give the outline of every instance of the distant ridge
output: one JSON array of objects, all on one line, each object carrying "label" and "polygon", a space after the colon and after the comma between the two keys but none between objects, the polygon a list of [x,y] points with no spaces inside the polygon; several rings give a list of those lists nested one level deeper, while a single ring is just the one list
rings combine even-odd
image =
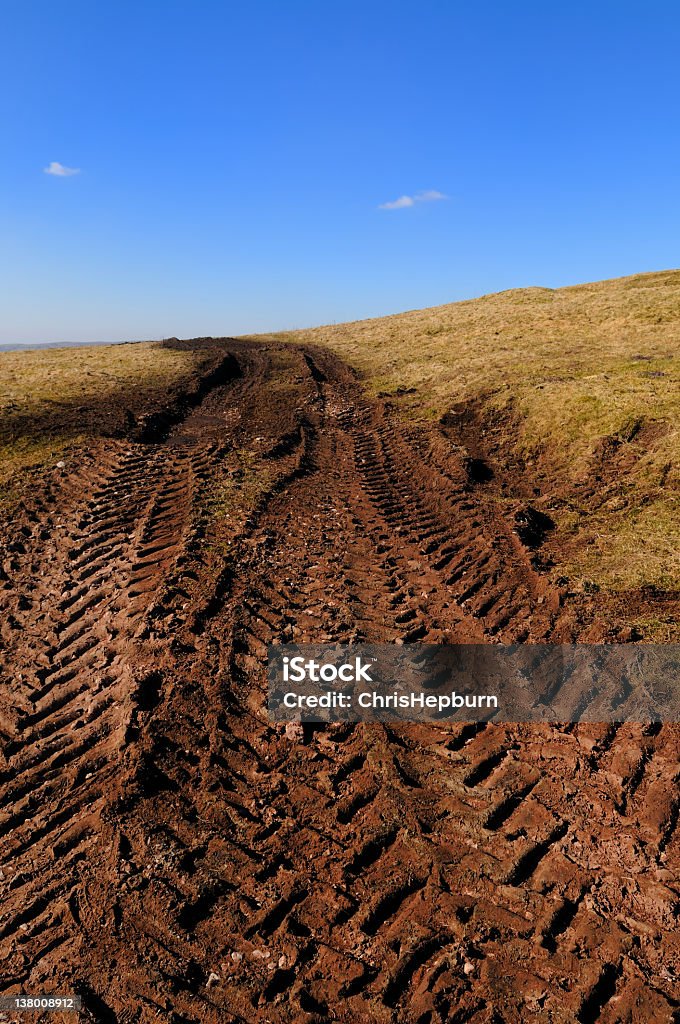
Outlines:
[{"label": "distant ridge", "polygon": [[85,341],[81,342],[54,342],[0,343],[0,352],[45,349],[52,349],[99,346],[130,344],[136,344],[141,342],[133,341],[121,341],[117,342],[105,341]]}]

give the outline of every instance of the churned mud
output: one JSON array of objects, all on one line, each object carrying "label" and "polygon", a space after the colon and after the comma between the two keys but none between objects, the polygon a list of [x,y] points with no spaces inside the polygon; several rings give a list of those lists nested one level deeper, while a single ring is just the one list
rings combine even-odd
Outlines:
[{"label": "churned mud", "polygon": [[343,640],[381,642],[538,642],[617,636],[606,616],[601,623],[552,584],[536,552],[546,528],[525,504],[503,505],[486,495],[486,463],[478,452],[464,458],[440,429],[404,426],[378,401],[368,401],[350,369],[323,350],[224,342],[224,361],[189,401],[116,439],[102,439],[50,472],[15,515],[0,550],[1,908],[2,992],[80,994],[84,1020],[105,1022],[406,1022],[410,1024],[550,1022],[671,1022],[680,1019],[678,727],[669,725],[507,726],[360,725],[286,730],[268,723],[264,704],[266,647],[269,642]]}]

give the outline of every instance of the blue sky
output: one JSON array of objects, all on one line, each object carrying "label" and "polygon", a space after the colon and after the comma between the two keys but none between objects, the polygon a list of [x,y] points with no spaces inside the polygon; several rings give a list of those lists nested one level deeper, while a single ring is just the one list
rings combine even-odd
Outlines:
[{"label": "blue sky", "polygon": [[[679,96],[680,9],[676,3],[576,2],[565,3],[343,2],[188,0],[60,0],[5,0],[0,11],[0,124],[0,341],[87,341],[241,333],[353,319],[442,303],[520,285],[560,285],[678,266],[680,173]],[[55,162],[80,173],[64,175],[44,173]],[[404,196],[424,198],[395,208],[380,208]]]}]

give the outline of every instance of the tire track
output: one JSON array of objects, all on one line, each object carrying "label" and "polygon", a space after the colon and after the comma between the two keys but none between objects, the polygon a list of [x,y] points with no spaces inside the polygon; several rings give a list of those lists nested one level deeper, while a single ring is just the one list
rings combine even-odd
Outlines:
[{"label": "tire track", "polygon": [[[38,977],[42,958],[69,955],[62,947],[79,939],[77,904],[82,890],[80,865],[96,852],[105,828],[102,819],[111,802],[140,698],[140,680],[134,671],[135,638],[158,589],[181,553],[191,522],[191,502],[196,480],[208,471],[214,446],[191,435],[197,417],[188,417],[163,445],[108,443],[98,471],[74,472],[70,485],[79,497],[69,497],[67,482],[60,484],[63,513],[39,519],[6,567],[9,585],[4,588],[3,610],[10,628],[4,630],[0,675],[10,681],[6,691],[19,711],[13,735],[3,749],[4,764],[0,773],[0,830],[4,836],[0,856],[5,908],[0,916],[0,940],[11,946],[4,986],[23,980],[26,964]],[[26,649],[25,634],[32,634],[32,644]]]}]

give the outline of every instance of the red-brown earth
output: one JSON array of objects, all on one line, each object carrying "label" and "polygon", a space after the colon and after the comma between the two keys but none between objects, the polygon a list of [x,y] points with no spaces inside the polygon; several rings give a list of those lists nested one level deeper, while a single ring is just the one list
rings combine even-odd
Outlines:
[{"label": "red-brown earth", "polygon": [[324,350],[224,341],[217,369],[182,403],[75,452],[29,487],[0,548],[1,909],[2,993],[79,993],[85,1021],[116,1022],[404,1022],[408,1024],[552,1022],[671,1022],[680,1020],[678,727],[673,725],[348,725],[288,731],[268,722],[265,703],[266,644],[285,641],[560,642],[577,639],[622,639],[613,609],[567,595],[551,583],[541,552],[542,528],[526,503],[527,481],[517,481],[514,513],[501,516],[482,448],[463,458],[441,427],[406,426],[379,400],[367,400],[353,372]]}]

